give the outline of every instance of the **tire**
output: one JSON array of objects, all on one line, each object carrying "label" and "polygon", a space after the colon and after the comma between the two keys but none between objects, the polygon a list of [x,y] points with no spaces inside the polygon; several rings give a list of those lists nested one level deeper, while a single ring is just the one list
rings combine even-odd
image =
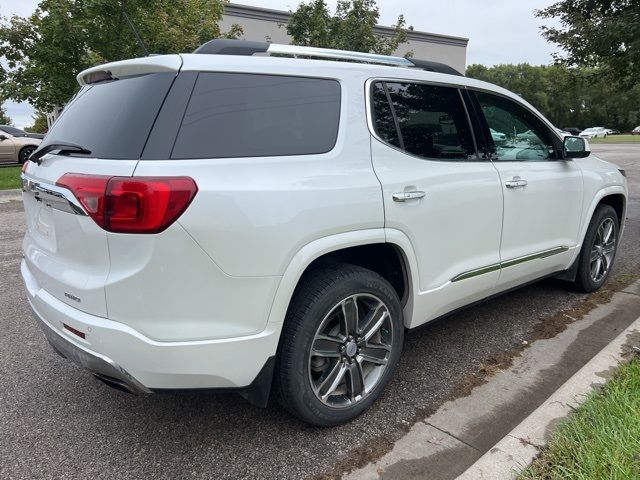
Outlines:
[{"label": "tire", "polygon": [[579,290],[589,293],[599,289],[604,284],[612,269],[617,250],[619,234],[619,221],[615,211],[610,205],[600,205],[595,211],[588,228],[581,251],[575,283]]},{"label": "tire", "polygon": [[[337,264],[319,268],[305,274],[298,287],[288,311],[282,333],[278,352],[275,379],[275,390],[281,405],[299,418],[312,425],[326,427],[342,424],[358,416],[371,406],[380,395],[396,369],[404,342],[404,328],[401,305],[396,292],[386,280],[375,272],[352,265]],[[359,320],[349,325],[347,318]]]},{"label": "tire", "polygon": [[18,157],[19,164],[23,164],[27,161],[29,157],[37,148],[38,147],[29,145],[22,148],[19,153],[19,159]]}]

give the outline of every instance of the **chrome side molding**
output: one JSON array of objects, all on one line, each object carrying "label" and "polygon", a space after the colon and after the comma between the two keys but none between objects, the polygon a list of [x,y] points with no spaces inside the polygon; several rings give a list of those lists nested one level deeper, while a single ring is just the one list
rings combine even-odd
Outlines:
[{"label": "chrome side molding", "polygon": [[537,259],[541,259],[568,251],[570,247],[564,246],[560,246],[549,249],[502,262],[490,265],[462,273],[457,275],[451,279],[451,282],[455,282],[492,272],[504,268],[506,268]]}]

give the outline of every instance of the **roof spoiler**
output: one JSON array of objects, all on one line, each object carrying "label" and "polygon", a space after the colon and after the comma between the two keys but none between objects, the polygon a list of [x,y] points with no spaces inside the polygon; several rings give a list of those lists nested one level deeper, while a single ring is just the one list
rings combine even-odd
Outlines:
[{"label": "roof spoiler", "polygon": [[178,72],[182,65],[182,59],[180,55],[174,54],[168,55],[151,56],[109,63],[96,66],[85,70],[77,75],[77,80],[80,85],[85,85],[128,76],[162,72]]}]

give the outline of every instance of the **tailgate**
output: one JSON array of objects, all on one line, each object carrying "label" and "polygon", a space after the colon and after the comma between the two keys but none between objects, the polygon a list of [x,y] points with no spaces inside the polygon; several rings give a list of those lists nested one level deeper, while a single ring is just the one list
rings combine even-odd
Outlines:
[{"label": "tailgate", "polygon": [[110,263],[107,233],[92,219],[71,191],[58,185],[58,181],[67,173],[95,176],[132,176],[163,102],[183,62],[179,55],[166,55],[106,64],[82,72],[78,77],[81,87],[79,91],[69,102],[44,139],[23,173],[23,194],[27,225],[27,231],[23,245],[25,262],[37,290],[42,289],[61,301],[89,314],[106,317],[105,283],[110,270]]},{"label": "tailgate", "polygon": [[56,180],[67,172],[90,172],[95,174],[131,176],[138,160],[128,161],[62,157],[52,155],[39,166],[30,161],[23,176],[23,196],[27,225],[27,231],[23,244],[23,249],[26,265],[39,287],[58,299],[85,312],[107,318],[104,285],[109,271],[110,263],[106,232],[87,215],[69,190],[56,186]]}]

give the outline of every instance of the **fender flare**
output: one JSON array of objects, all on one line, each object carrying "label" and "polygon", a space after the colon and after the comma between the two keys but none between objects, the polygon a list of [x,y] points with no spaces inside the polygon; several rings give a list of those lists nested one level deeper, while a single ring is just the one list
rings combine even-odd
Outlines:
[{"label": "fender flare", "polygon": [[300,249],[293,257],[289,263],[279,283],[272,304],[267,323],[267,327],[278,331],[279,336],[291,299],[302,275],[309,265],[315,260],[326,254],[346,248],[379,243],[388,243],[397,247],[406,269],[408,293],[404,311],[405,325],[408,325],[413,314],[413,301],[414,293],[419,290],[417,275],[418,267],[412,244],[407,236],[399,230],[384,228],[353,231],[327,236],[311,242]]},{"label": "fender flare", "polygon": [[285,318],[288,307],[294,292],[303,273],[314,260],[328,253],[346,248],[370,244],[385,242],[385,232],[383,228],[352,231],[336,234],[320,238],[305,245],[291,258],[277,287],[270,311],[266,327],[280,330]]},{"label": "fender flare", "polygon": [[581,227],[575,252],[571,262],[572,267],[579,257],[586,234],[588,228],[596,208],[605,197],[620,194],[624,197],[624,208],[620,224],[620,231],[622,229],[626,215],[627,203],[627,192],[623,186],[619,185],[612,185],[603,188],[597,191],[585,213],[583,223]]}]

